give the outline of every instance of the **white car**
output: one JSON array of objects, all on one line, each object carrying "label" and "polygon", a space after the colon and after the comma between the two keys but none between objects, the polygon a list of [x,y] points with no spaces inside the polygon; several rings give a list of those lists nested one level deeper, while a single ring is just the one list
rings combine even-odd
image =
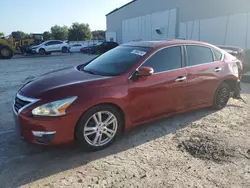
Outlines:
[{"label": "white car", "polygon": [[80,52],[81,49],[88,46],[81,44],[74,44],[69,47],[69,52],[71,53],[76,52]]},{"label": "white car", "polygon": [[68,45],[67,41],[53,40],[49,40],[47,41],[46,41],[36,46],[32,46],[31,49],[32,53],[43,55],[45,55],[43,54],[49,55],[53,52],[60,52],[64,53],[68,52]]}]

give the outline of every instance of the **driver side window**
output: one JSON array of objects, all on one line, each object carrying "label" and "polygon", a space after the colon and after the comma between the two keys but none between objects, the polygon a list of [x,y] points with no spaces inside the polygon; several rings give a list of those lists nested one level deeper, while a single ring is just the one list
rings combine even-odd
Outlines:
[{"label": "driver side window", "polygon": [[49,41],[51,42],[47,42],[45,45],[45,46],[49,46],[53,44],[53,41]]},{"label": "driver side window", "polygon": [[169,47],[161,50],[157,52],[146,61],[143,65],[144,66],[148,66],[153,68],[154,69],[154,73],[159,73],[172,70],[181,68],[182,66],[182,59],[181,46],[175,46],[173,47]]}]

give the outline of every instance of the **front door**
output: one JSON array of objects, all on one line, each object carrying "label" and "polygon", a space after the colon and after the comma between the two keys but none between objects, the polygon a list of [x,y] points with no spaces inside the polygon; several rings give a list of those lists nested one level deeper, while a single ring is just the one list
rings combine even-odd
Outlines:
[{"label": "front door", "polygon": [[54,41],[51,41],[47,43],[46,46],[46,51],[50,52],[54,50],[53,49]]},{"label": "front door", "polygon": [[145,120],[163,115],[168,113],[178,111],[185,108],[185,89],[187,85],[187,79],[186,81],[187,74],[186,69],[182,67],[183,63],[182,48],[181,46],[175,46],[166,48],[165,48],[157,52],[146,61],[142,66],[148,66],[154,68],[154,74],[150,76],[137,78],[138,79],[129,80],[130,86],[129,94],[130,98],[130,116],[133,123],[141,122]]}]

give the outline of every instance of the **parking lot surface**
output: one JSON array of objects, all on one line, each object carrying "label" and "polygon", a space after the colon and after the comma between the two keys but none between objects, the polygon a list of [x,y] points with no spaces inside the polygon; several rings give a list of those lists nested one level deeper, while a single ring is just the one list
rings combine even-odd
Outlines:
[{"label": "parking lot surface", "polygon": [[50,71],[65,67],[78,65],[87,62],[95,56],[79,54],[55,54],[51,56],[16,57],[12,60],[0,60],[0,187],[77,187],[179,187],[250,187],[250,84],[243,84],[242,96],[246,100],[247,104],[232,99],[226,108],[217,112],[210,109],[204,109],[177,116],[139,127],[127,133],[113,145],[105,150],[92,153],[87,153],[76,147],[68,148],[45,148],[31,145],[19,140],[15,134],[12,113],[12,103],[15,93],[22,84],[31,79]]}]

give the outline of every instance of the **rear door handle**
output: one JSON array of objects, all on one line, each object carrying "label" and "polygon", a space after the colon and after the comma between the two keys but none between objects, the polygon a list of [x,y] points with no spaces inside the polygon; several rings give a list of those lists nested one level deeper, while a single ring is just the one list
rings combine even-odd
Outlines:
[{"label": "rear door handle", "polygon": [[179,77],[174,81],[177,82],[182,82],[186,80],[187,78],[185,76],[181,76]]},{"label": "rear door handle", "polygon": [[223,68],[217,67],[214,69],[214,72],[220,72],[222,69]]}]

